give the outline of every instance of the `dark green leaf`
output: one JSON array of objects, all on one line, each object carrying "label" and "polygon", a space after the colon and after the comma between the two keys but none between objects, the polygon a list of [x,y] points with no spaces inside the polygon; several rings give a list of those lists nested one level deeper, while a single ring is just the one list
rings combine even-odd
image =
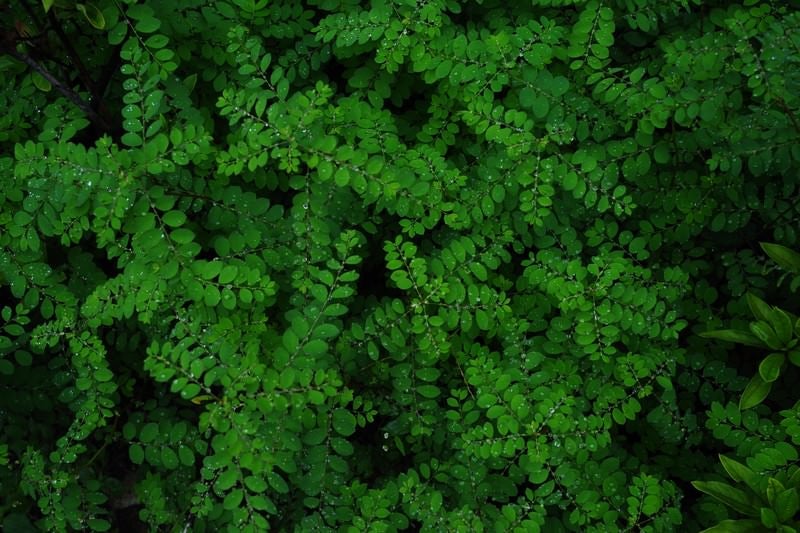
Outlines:
[{"label": "dark green leaf", "polygon": [[417,387],[417,392],[422,396],[426,398],[435,398],[439,396],[439,391],[438,387],[431,385],[422,385]]},{"label": "dark green leaf", "polygon": [[144,460],[145,453],[143,448],[139,443],[135,443],[130,445],[129,450],[129,457],[131,461],[135,464],[142,464]]},{"label": "dark green leaf", "polygon": [[711,496],[740,513],[750,516],[759,516],[760,512],[759,507],[753,497],[734,487],[725,483],[712,481],[693,481],[692,484],[696,489]]},{"label": "dark green leaf", "polygon": [[762,242],[761,241],[760,246],[768,255],[772,259],[781,267],[787,270],[800,273],[800,254],[790,249],[778,244]]},{"label": "dark green leaf", "polygon": [[356,424],[356,419],[354,415],[345,409],[335,409],[332,414],[332,424],[335,431],[341,435],[346,436],[350,436],[355,432]]},{"label": "dark green leaf", "polygon": [[772,353],[763,359],[759,365],[759,374],[764,381],[770,383],[776,380],[779,376],[785,360],[785,355],[781,353]]},{"label": "dark green leaf", "polygon": [[241,489],[235,489],[226,496],[223,501],[223,508],[227,510],[233,510],[239,507],[243,499],[244,495],[244,491]]},{"label": "dark green leaf", "polygon": [[779,340],[775,331],[769,324],[760,320],[755,322],[750,323],[750,329],[756,337],[770,348],[773,349],[781,349],[784,344]]},{"label": "dark green leaf", "polygon": [[719,455],[722,465],[733,481],[738,482],[743,482],[752,490],[757,493],[759,489],[757,474],[749,468],[743,464],[727,457],[723,455]]},{"label": "dark green leaf", "polygon": [[772,308],[764,301],[757,296],[750,292],[746,292],[746,297],[748,305],[756,320],[769,321]]},{"label": "dark green leaf", "polygon": [[767,347],[760,339],[749,333],[741,330],[735,330],[729,329],[727,330],[716,330],[700,333],[699,336],[706,338],[710,338],[743,344],[750,346],[762,348]]},{"label": "dark green leaf", "polygon": [[741,410],[749,409],[763,402],[769,393],[771,389],[772,384],[763,380],[758,372],[751,379],[744,391],[740,399],[739,406]]},{"label": "dark green leaf", "polygon": [[75,6],[77,10],[81,12],[91,25],[97,29],[105,29],[105,19],[101,11],[97,7],[90,3],[82,4],[78,2]]},{"label": "dark green leaf", "polygon": [[779,522],[785,523],[793,518],[800,509],[800,499],[796,488],[790,488],[781,492],[776,496],[773,507]]}]

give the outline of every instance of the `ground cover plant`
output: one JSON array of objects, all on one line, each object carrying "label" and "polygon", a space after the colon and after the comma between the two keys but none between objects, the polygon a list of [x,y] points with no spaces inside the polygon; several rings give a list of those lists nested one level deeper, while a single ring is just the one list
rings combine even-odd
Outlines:
[{"label": "ground cover plant", "polygon": [[158,0],[14,0],[0,6],[0,317],[0,520],[5,531],[312,531],[535,532],[798,531],[800,425],[797,287],[800,281],[800,5],[786,1],[622,0]]}]

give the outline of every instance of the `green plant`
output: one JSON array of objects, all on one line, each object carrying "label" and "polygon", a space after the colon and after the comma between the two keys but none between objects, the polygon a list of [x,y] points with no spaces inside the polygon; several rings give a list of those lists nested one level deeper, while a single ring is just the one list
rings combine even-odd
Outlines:
[{"label": "green plant", "polygon": [[[728,517],[723,507],[692,499],[691,479],[711,472],[718,438],[753,458],[800,427],[790,408],[774,413],[765,403],[741,413],[729,401],[745,387],[738,353],[691,334],[727,311],[739,319],[744,291],[773,287],[753,246],[766,238],[796,247],[798,141],[800,11],[784,2],[672,0],[543,0],[527,2],[427,0],[177,1],[96,0],[96,14],[21,0],[8,4],[3,22],[0,136],[0,413],[0,513],[5,530],[112,530],[137,519],[152,531],[692,531]],[[787,406],[788,368],[770,391],[776,405]],[[785,316],[757,302],[766,324]]]},{"label": "green plant", "polygon": [[[714,497],[737,512],[754,518],[734,520],[724,520],[717,525],[704,530],[704,532],[743,532],[778,531],[788,533],[797,531],[800,524],[795,518],[800,508],[800,498],[797,493],[800,488],[800,469],[795,464],[777,473],[775,477],[758,474],[743,464],[720,454],[720,459],[724,468],[733,481],[744,484],[741,489],[725,483],[713,481],[696,481],[692,483],[697,489]],[[798,457],[796,450],[787,444],[775,452],[785,454],[788,460],[796,461]]]},{"label": "green plant", "polygon": [[[778,379],[787,362],[800,366],[800,350],[797,343],[800,338],[800,319],[790,312],[776,307],[772,307],[757,296],[749,292],[746,295],[749,308],[756,320],[749,324],[750,331],[731,329],[710,331],[699,334],[703,337],[723,340],[760,348],[775,350],[764,358],[759,364],[757,373],[753,376],[742,394],[739,404],[739,409],[749,409],[759,404],[767,397],[774,381]],[[761,243],[761,248],[781,267],[795,273],[800,273],[800,254],[780,245],[772,243]],[[792,284],[792,291],[797,287],[795,280]]]},{"label": "green plant", "polygon": [[[778,441],[752,458],[752,466],[757,467],[756,471],[733,459],[720,455],[722,466],[733,481],[745,484],[742,488],[715,481],[693,481],[693,487],[710,495],[739,513],[753,518],[734,520],[724,520],[704,532],[770,531],[795,532],[800,525],[796,519],[800,506],[800,469],[794,464],[798,459],[797,451],[790,443]],[[720,339],[754,347],[776,350],[764,358],[758,366],[758,371],[749,382],[739,401],[739,410],[751,409],[763,402],[788,361],[800,367],[800,353],[797,349],[797,338],[800,334],[800,320],[790,312],[769,305],[749,291],[746,296],[748,306],[756,321],[750,323],[750,332],[736,329],[701,332],[702,337]],[[786,247],[772,243],[761,243],[761,247],[774,262],[789,274],[800,274],[800,255]],[[780,412],[784,419],[781,425],[787,428],[786,434],[794,444],[798,443],[797,417],[800,401],[792,409]],[[794,280],[791,286],[792,293],[797,288]]]}]

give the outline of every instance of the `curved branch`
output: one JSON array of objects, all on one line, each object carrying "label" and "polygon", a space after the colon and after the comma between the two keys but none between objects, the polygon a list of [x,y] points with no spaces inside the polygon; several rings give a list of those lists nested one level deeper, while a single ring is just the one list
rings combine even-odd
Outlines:
[{"label": "curved branch", "polygon": [[66,98],[84,112],[89,119],[96,125],[104,131],[108,132],[110,128],[108,124],[103,117],[98,114],[81,96],[58,80],[43,66],[34,59],[28,55],[20,52],[11,46],[3,43],[2,48],[3,51],[16,59],[26,64],[44,78]]}]

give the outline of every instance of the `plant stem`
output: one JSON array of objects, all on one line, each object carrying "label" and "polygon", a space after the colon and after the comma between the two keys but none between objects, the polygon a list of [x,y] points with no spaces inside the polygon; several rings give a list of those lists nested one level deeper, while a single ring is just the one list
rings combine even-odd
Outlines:
[{"label": "plant stem", "polygon": [[105,132],[109,131],[109,125],[81,96],[58,80],[43,66],[27,54],[18,51],[12,47],[4,44],[2,50],[18,60],[26,64],[42,76],[66,98],[84,112],[89,119]]}]

